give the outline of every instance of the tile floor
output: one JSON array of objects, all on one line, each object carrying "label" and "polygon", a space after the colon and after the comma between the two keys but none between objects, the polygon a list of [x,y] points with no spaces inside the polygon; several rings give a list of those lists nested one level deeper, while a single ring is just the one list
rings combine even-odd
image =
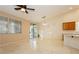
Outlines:
[{"label": "tile floor", "polygon": [[30,53],[35,54],[78,54],[79,53],[79,49],[71,48],[73,47],[64,46],[64,44],[62,40],[51,40],[53,41],[49,40],[45,41],[47,40],[40,40],[36,42],[39,42],[37,44],[37,48],[30,48],[30,46],[29,45],[25,46],[22,45],[19,50],[12,52],[13,53],[18,53],[25,54],[27,53],[32,54]]}]

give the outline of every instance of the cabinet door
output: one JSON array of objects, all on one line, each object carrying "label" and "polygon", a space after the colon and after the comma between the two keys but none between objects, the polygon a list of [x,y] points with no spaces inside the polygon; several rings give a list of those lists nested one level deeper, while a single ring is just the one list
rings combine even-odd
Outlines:
[{"label": "cabinet door", "polygon": [[67,46],[68,46],[79,49],[79,37],[74,37],[76,36],[72,37],[72,35],[70,36],[64,36],[64,45]]},{"label": "cabinet door", "polygon": [[68,29],[71,30],[75,30],[75,22],[70,22],[68,25]]},{"label": "cabinet door", "polygon": [[63,30],[75,30],[75,22],[65,22],[67,23],[63,23]]}]

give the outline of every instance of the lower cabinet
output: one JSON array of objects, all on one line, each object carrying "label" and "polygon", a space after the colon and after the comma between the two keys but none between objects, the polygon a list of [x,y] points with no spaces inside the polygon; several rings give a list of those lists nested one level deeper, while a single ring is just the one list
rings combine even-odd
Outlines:
[{"label": "lower cabinet", "polygon": [[68,46],[79,49],[79,35],[75,34],[70,35],[66,34],[65,36],[64,34],[64,45]]}]

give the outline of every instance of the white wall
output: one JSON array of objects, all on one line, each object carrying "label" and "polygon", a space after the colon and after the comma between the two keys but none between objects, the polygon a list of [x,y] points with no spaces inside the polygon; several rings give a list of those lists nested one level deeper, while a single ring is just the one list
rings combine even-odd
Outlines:
[{"label": "white wall", "polygon": [[[65,22],[69,22],[74,21],[78,23],[79,19],[79,10],[77,9],[78,10],[74,10],[67,13],[61,15],[55,18],[50,17],[52,18],[48,18],[39,24],[39,29],[40,27],[39,32],[40,30],[40,34],[44,40],[44,38],[47,39],[45,38],[50,39],[60,39],[61,41],[62,37],[62,33],[69,33],[78,32],[79,31],[77,27],[75,31],[66,31],[62,29],[62,23]],[[44,25],[42,24],[47,23],[47,25]]]},{"label": "white wall", "polygon": [[51,52],[53,48],[55,48],[59,50],[62,46],[63,48],[63,43],[64,43],[62,39],[63,39],[63,35],[61,34],[66,33],[72,33],[77,32],[78,34],[78,30],[76,31],[77,30],[73,31],[66,31],[62,29],[62,23],[65,22],[69,22],[73,21],[78,22],[79,20],[79,10],[75,10],[71,11],[67,13],[60,15],[54,18],[51,17],[47,17],[44,21],[43,19],[42,22],[37,25],[39,25],[39,29],[40,37],[38,41],[37,39],[37,50],[45,52],[43,51],[47,52],[45,51],[49,52],[47,51]]},{"label": "white wall", "polygon": [[[41,23],[40,25],[40,29],[39,32],[40,30],[40,35],[41,35],[43,39],[52,39],[50,38],[55,39],[58,37],[58,36],[60,32],[58,32],[62,29],[58,27],[60,26],[57,26],[62,24],[59,24],[56,20],[50,21],[52,20],[48,20],[46,21]],[[46,23],[46,25],[42,25],[45,23]],[[57,28],[58,28],[58,29],[57,30]],[[56,35],[56,33],[57,33],[57,34]]]}]

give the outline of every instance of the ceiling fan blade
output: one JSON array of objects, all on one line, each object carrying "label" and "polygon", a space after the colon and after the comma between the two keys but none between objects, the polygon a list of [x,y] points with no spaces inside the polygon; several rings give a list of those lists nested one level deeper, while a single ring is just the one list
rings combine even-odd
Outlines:
[{"label": "ceiling fan blade", "polygon": [[32,8],[27,8],[27,5],[15,5],[19,8],[14,8],[15,10],[19,10],[23,11],[28,14],[28,11],[26,10],[34,10],[32,11],[36,10]]},{"label": "ceiling fan blade", "polygon": [[36,9],[29,8],[25,8],[28,10],[33,10],[34,11]]},{"label": "ceiling fan blade", "polygon": [[20,10],[22,8],[15,8],[15,10]]},{"label": "ceiling fan blade", "polygon": [[26,5],[16,5],[16,6],[26,9]]},{"label": "ceiling fan blade", "polygon": [[28,14],[28,13],[27,9],[25,12]]}]

